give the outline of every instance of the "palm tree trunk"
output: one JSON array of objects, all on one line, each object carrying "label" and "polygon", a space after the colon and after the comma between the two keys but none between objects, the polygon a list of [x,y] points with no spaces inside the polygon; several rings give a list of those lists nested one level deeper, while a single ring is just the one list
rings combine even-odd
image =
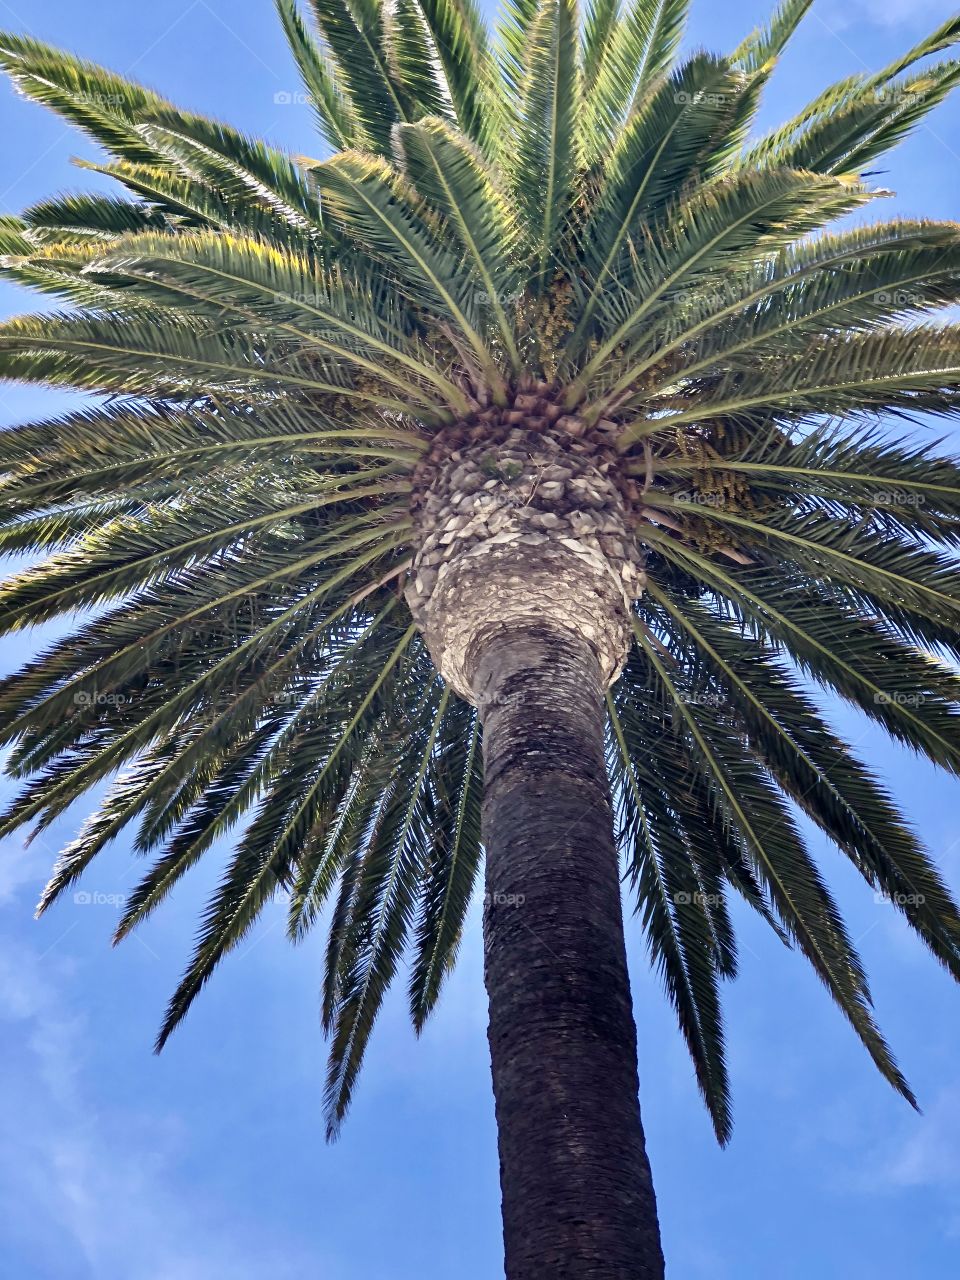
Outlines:
[{"label": "palm tree trunk", "polygon": [[507,1280],[659,1280],[664,1270],[654,1193],[639,1111],[636,1038],[628,981],[610,792],[604,758],[604,694],[600,667],[591,647],[577,635],[546,625],[505,627],[484,645],[472,684],[484,721],[486,891],[484,915],[485,979],[490,1009],[489,1037],[498,1128]]}]

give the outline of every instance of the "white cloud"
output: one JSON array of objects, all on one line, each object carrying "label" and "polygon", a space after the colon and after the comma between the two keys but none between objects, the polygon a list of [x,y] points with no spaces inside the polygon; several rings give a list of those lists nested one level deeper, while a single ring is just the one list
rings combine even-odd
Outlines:
[{"label": "white cloud", "polygon": [[874,1199],[879,1195],[891,1197],[890,1204],[902,1203],[904,1194],[922,1192],[924,1200],[938,1217],[947,1236],[960,1238],[960,1214],[956,1211],[960,1198],[960,1086],[950,1086],[940,1091],[922,1115],[910,1114],[903,1117],[892,1130],[877,1138],[877,1130],[862,1116],[851,1125],[841,1125],[837,1131],[843,1141],[831,1159],[831,1180],[842,1195],[851,1191]]},{"label": "white cloud", "polygon": [[922,1187],[960,1190],[960,1087],[944,1089],[924,1114],[912,1126],[912,1132],[891,1150],[879,1165],[877,1175],[879,1183],[893,1188],[906,1187]]},{"label": "white cloud", "polygon": [[831,28],[838,30],[866,24],[889,29],[904,26],[916,26],[922,23],[932,29],[948,16],[942,0],[832,0],[819,8],[819,15]]},{"label": "white cloud", "polygon": [[12,838],[5,842],[4,854],[0,861],[0,906],[10,901],[26,886],[34,886],[34,897],[39,898],[39,892],[56,857],[49,847],[38,840],[27,846],[25,841]]},{"label": "white cloud", "polygon": [[[299,1253],[289,1240],[270,1240],[261,1223],[255,1239],[238,1226],[230,1206],[213,1203],[201,1187],[184,1185],[178,1178],[177,1159],[189,1143],[175,1118],[146,1114],[117,1114],[95,1103],[83,1062],[83,1017],[68,1008],[58,984],[65,976],[50,956],[40,966],[35,955],[23,949],[0,951],[0,1019],[14,1025],[11,1040],[26,1051],[31,1069],[15,1070],[12,1056],[3,1075],[4,1112],[0,1127],[0,1215],[13,1226],[17,1245],[37,1263],[37,1275],[57,1274],[58,1280],[254,1280],[293,1280],[307,1273],[337,1280],[337,1270]],[[55,1270],[42,1270],[53,1254]]]}]

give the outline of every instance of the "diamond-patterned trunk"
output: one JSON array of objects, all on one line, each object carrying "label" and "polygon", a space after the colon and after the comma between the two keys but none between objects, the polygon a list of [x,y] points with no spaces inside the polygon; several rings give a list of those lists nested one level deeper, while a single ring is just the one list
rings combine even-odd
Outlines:
[{"label": "diamond-patterned trunk", "polygon": [[547,623],[587,640],[608,683],[618,675],[630,641],[629,606],[643,591],[644,573],[630,511],[632,480],[622,480],[610,429],[586,430],[583,421],[542,396],[520,394],[508,410],[490,409],[443,432],[416,472],[413,504],[420,542],[405,594],[439,669],[460,695],[474,702],[473,679],[478,656],[497,631],[533,623]]},{"label": "diamond-patterned trunk", "polygon": [[492,1073],[498,1125],[507,1280],[663,1280],[655,1200],[638,1105],[637,1054],[626,961],[612,805],[605,756],[605,688],[618,674],[630,645],[630,608],[644,586],[644,568],[633,528],[636,481],[622,479],[612,428],[589,430],[544,393],[518,394],[509,410],[489,410],[444,431],[418,469],[412,502],[420,541],[407,586],[407,598],[439,669],[457,691],[478,707],[483,722],[484,794],[482,823],[486,870],[484,949]]}]

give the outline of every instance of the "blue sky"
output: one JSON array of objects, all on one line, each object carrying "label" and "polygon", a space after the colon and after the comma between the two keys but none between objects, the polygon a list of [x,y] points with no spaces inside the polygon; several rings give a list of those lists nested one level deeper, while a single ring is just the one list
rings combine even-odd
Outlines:
[{"label": "blue sky", "polygon": [[[430,1027],[418,1044],[396,998],[381,1019],[353,1110],[338,1144],[325,1146],[320,1110],[324,1050],[317,1018],[321,938],[294,950],[285,942],[279,910],[228,960],[160,1059],[150,1051],[162,1009],[188,953],[196,913],[218,873],[215,854],[141,933],[114,952],[108,943],[119,900],[139,870],[125,842],[105,852],[81,886],[90,901],[64,904],[35,924],[32,907],[53,857],[82,815],[74,812],[27,849],[11,838],[0,854],[0,1019],[5,1050],[0,1068],[0,1275],[16,1280],[317,1280],[489,1280],[502,1274],[495,1138],[487,1062],[478,919],[472,916],[458,969]],[[890,1279],[955,1275],[960,1227],[960,993],[834,851],[812,838],[871,972],[878,1014],[925,1109],[918,1117],[884,1084],[806,965],[751,918],[740,920],[742,975],[726,992],[729,1051],[737,1125],[731,1147],[718,1151],[670,1010],[648,966],[636,921],[627,922],[641,1058],[641,1095],[672,1280]],[[0,24],[62,44],[145,81],[186,106],[216,114],[300,153],[316,153],[318,145],[269,0],[96,0],[0,0]],[[773,123],[839,76],[884,64],[952,12],[941,0],[818,0],[768,94],[764,117]],[[3,86],[0,90],[0,212],[11,212],[56,191],[93,185],[68,160],[95,155],[90,143]],[[849,713],[838,713],[839,727],[896,789],[956,892],[960,892],[960,790]],[[897,192],[889,212],[955,218],[960,210],[960,97],[890,157],[883,183]],[[728,49],[768,10],[754,0],[694,0],[692,38],[708,47]],[[65,398],[0,386],[0,424],[47,414]],[[18,666],[40,641],[35,637],[2,646],[2,668]],[[0,307],[8,315],[34,304],[3,286]]]}]

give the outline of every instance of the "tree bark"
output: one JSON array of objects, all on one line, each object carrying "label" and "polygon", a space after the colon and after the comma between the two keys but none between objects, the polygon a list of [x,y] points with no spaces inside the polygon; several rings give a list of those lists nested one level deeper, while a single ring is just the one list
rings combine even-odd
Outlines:
[{"label": "tree bark", "polygon": [[639,1111],[636,1036],[629,989],[611,800],[604,754],[604,688],[599,665],[591,647],[578,635],[544,624],[504,628],[487,640],[474,668],[473,687],[484,725],[486,892],[484,912],[485,979],[490,1009],[489,1035],[498,1128],[507,1280],[659,1280],[664,1271],[654,1193]]}]

